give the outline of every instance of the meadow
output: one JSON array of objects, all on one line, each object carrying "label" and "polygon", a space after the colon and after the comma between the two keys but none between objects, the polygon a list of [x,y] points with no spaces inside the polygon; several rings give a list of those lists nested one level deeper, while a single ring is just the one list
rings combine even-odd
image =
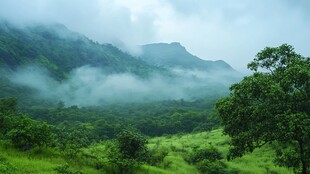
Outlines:
[{"label": "meadow", "polygon": [[[228,162],[225,156],[228,152],[229,142],[229,137],[224,135],[223,134],[221,129],[217,129],[206,132],[186,134],[168,135],[149,139],[147,146],[149,151],[164,152],[165,155],[162,161],[154,165],[147,164],[143,164],[137,173],[142,174],[198,174],[200,173],[196,166],[187,162],[186,159],[190,153],[198,149],[201,149],[212,146],[217,149],[224,157],[221,161],[226,165],[228,169],[233,169],[239,173],[250,174],[260,174],[271,173],[288,174],[293,173],[293,171],[283,167],[275,166],[273,162],[274,155],[274,151],[270,145],[267,145],[259,149],[256,149],[252,154],[247,154],[241,158],[237,158]],[[105,142],[95,144],[87,148],[82,149],[75,157],[71,158],[54,149],[48,148],[33,149],[25,152],[17,150],[6,145],[2,142],[0,149],[1,154],[0,159],[0,173],[25,174],[33,174],[37,173],[44,174],[52,174],[63,173],[76,174],[80,173],[91,174],[104,173],[104,171],[97,169],[93,155],[97,155],[104,162],[105,150],[106,152]]]}]

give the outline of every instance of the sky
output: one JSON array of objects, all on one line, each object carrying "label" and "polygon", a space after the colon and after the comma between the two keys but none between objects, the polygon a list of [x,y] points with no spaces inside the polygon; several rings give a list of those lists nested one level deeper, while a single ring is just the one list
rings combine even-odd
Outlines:
[{"label": "sky", "polygon": [[55,22],[64,24],[71,30],[81,33],[93,40],[102,43],[111,43],[135,55],[139,54],[139,45],[162,42],[180,42],[191,53],[203,59],[210,60],[223,60],[239,71],[247,73],[247,65],[259,51],[268,46],[274,47],[286,43],[294,46],[296,51],[304,56],[310,56],[310,0],[200,0],[30,0],[0,0],[0,17],[19,24],[40,23],[48,23]]}]

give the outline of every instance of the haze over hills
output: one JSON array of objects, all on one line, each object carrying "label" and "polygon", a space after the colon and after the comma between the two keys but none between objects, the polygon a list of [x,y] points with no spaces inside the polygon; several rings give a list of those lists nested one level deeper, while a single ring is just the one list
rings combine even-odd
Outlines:
[{"label": "haze over hills", "polygon": [[142,76],[148,73],[156,70],[156,68],[134,58],[130,55],[123,52],[110,44],[99,44],[94,42],[82,35],[68,30],[64,25],[58,24],[43,25],[41,24],[24,27],[17,27],[5,21],[0,21],[0,65],[13,70],[21,66],[30,65],[38,65],[47,69],[56,79],[60,80],[66,77],[73,70],[82,66],[88,65],[94,67],[98,67],[102,69],[107,73],[122,73],[127,72],[140,75]]},{"label": "haze over hills", "polygon": [[[134,102],[158,100],[184,99],[191,100],[204,97],[225,95],[230,84],[239,80],[241,75],[223,61],[205,61],[187,52],[185,48],[178,43],[164,44],[151,44],[143,46],[143,54],[139,57],[134,57],[109,44],[101,44],[94,42],[82,35],[71,31],[61,24],[40,24],[29,26],[17,27],[5,21],[0,21],[0,63],[2,74],[1,79],[3,83],[0,96],[3,97],[12,95],[20,97],[29,98],[30,94],[37,97],[55,101],[60,100],[69,105],[75,104],[80,105],[93,105],[110,102]],[[25,87],[29,93],[23,92]]]},{"label": "haze over hills", "polygon": [[150,65],[162,67],[168,69],[173,72],[185,76],[192,78],[204,79],[208,79],[214,82],[220,82],[226,84],[230,84],[240,80],[243,75],[235,70],[228,64],[222,60],[212,61],[208,60],[204,60],[200,58],[189,53],[184,46],[177,42],[173,42],[169,44],[167,43],[157,43],[145,45],[142,46],[142,53],[140,59],[146,62]]},{"label": "haze over hills", "polygon": [[207,60],[203,60],[189,53],[180,43],[176,42],[169,43],[171,44],[165,43],[160,43],[144,45],[142,47],[142,52],[141,59],[149,63],[149,64],[156,65],[164,67],[173,68],[179,68],[193,70],[198,70],[210,72],[215,71],[236,71],[232,67],[222,60],[212,61]]}]

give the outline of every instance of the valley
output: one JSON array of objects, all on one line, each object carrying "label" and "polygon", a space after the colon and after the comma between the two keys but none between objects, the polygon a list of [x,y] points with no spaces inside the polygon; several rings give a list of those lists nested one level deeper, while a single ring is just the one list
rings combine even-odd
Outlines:
[{"label": "valley", "polygon": [[223,60],[205,60],[190,53],[182,44],[177,42],[165,43],[153,43],[139,46],[141,54],[133,54],[108,43],[99,43],[88,38],[82,34],[69,30],[65,25],[57,23],[37,24],[19,26],[4,20],[0,21],[0,173],[11,174],[95,174],[99,173],[114,174],[195,174],[203,173],[214,174],[261,174],[265,173],[280,174],[300,173],[307,174],[309,170],[309,133],[310,59],[295,52],[292,46],[285,44],[275,47],[267,47],[258,53],[248,67],[252,74],[245,76]]}]

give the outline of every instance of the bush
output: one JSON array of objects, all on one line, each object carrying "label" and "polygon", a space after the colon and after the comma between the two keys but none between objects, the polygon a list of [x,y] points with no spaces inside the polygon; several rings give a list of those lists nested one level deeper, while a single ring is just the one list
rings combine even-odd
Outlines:
[{"label": "bush", "polygon": [[83,174],[82,172],[78,171],[73,171],[69,169],[69,165],[68,164],[64,164],[66,165],[59,166],[55,168],[54,167],[54,171],[55,171],[59,174]]},{"label": "bush", "polygon": [[22,150],[28,150],[37,147],[49,146],[54,140],[54,135],[53,135],[51,130],[51,126],[50,126],[44,122],[37,121],[33,120],[24,114],[22,117],[18,118],[16,124],[15,128],[11,129],[6,135],[7,139],[11,140],[14,146]]},{"label": "bush", "polygon": [[168,155],[169,152],[168,149],[163,148],[161,149],[156,148],[154,149],[150,151],[149,150],[149,155],[147,159],[147,163],[153,166],[158,166],[162,161],[163,163],[164,158]]},{"label": "bush", "polygon": [[122,156],[122,158],[127,159],[134,159],[138,161],[143,161],[145,160],[145,156],[147,153],[147,146],[146,148],[147,141],[145,138],[138,134],[133,132],[128,131],[124,131],[120,133],[117,138],[118,146],[120,152]]},{"label": "bush", "polygon": [[196,150],[190,154],[188,158],[186,158],[186,161],[192,164],[195,164],[197,168],[201,173],[206,174],[235,174],[239,173],[239,171],[235,169],[229,169],[226,164],[221,161],[223,158],[222,154],[214,147],[212,146],[204,149],[200,149]]},{"label": "bush", "polygon": [[196,166],[197,166],[198,170],[202,173],[207,174],[228,174],[227,170],[226,169],[227,167],[223,162],[217,161],[212,162],[208,160],[203,160],[199,162],[198,162]]},{"label": "bush", "polygon": [[0,173],[11,174],[15,173],[16,168],[4,158],[0,157]]},{"label": "bush", "polygon": [[122,131],[118,136],[115,142],[111,142],[108,144],[106,144],[107,162],[103,164],[103,168],[106,173],[115,174],[131,174],[135,173],[139,170],[142,163],[146,161],[149,156],[148,154],[146,145],[147,141],[144,137],[136,133],[128,131]]},{"label": "bush", "polygon": [[190,163],[197,163],[206,159],[211,162],[212,162],[223,159],[222,155],[217,149],[212,146],[211,147],[203,149],[199,149],[190,154],[188,158],[186,158],[186,161]]}]

